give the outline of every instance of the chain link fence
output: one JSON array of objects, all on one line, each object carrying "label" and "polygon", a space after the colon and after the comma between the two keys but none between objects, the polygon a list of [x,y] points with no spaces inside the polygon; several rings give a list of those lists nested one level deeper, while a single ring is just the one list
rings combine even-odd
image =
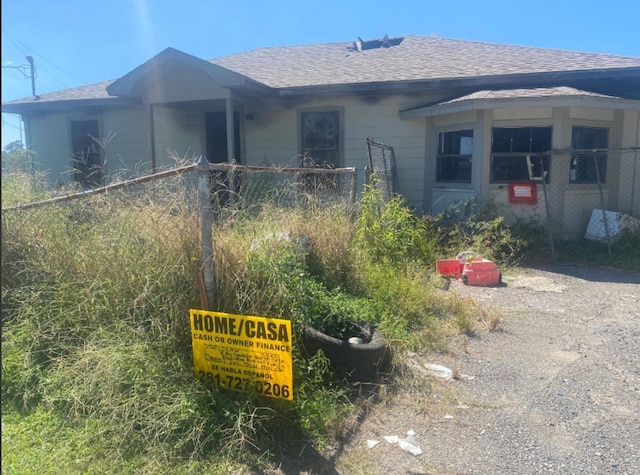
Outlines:
[{"label": "chain link fence", "polygon": [[355,203],[356,196],[357,172],[355,168],[329,168],[316,166],[314,162],[305,162],[306,166],[298,168],[289,168],[249,166],[222,163],[216,164],[209,164],[212,202],[214,210],[226,208],[236,209],[257,206],[265,202],[277,203],[283,206],[304,205],[308,203],[325,204],[339,200],[348,200]]},{"label": "chain link fence", "polygon": [[[570,259],[571,243],[577,240],[587,240],[601,244],[608,254],[615,252],[614,242],[626,232],[640,232],[640,147],[620,149],[568,150],[553,151],[547,159],[552,173],[546,180],[541,177],[536,181],[542,186],[547,226],[554,261],[564,261]],[[543,158],[537,157],[541,169]]]}]

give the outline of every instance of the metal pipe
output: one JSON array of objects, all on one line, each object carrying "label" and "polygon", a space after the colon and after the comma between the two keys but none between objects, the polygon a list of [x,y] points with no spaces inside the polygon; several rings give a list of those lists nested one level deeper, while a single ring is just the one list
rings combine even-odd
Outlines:
[{"label": "metal pipe", "polygon": [[34,61],[32,56],[26,56],[26,58],[30,65],[30,73],[32,89],[32,94],[35,99],[39,99],[39,97],[36,93],[35,82],[35,74]]}]

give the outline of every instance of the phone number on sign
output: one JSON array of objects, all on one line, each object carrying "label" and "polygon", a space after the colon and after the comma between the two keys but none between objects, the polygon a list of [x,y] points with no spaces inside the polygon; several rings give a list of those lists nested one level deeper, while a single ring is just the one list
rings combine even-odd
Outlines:
[{"label": "phone number on sign", "polygon": [[208,381],[225,388],[243,391],[254,391],[264,395],[275,397],[280,397],[288,399],[290,396],[290,389],[288,385],[281,385],[277,383],[272,383],[267,381],[255,380],[245,378],[235,377],[228,375],[221,375],[218,373],[205,372],[201,370],[198,373],[198,379]]}]

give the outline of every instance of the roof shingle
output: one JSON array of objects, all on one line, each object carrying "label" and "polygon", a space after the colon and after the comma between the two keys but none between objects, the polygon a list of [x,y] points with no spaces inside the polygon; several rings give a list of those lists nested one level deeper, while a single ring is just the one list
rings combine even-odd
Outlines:
[{"label": "roof shingle", "polygon": [[326,85],[373,83],[395,81],[418,81],[538,73],[627,68],[640,68],[640,58],[495,44],[419,36],[407,36],[396,46],[357,51],[351,42],[269,48],[263,48],[210,60],[216,64],[248,76],[273,88],[287,88]]}]

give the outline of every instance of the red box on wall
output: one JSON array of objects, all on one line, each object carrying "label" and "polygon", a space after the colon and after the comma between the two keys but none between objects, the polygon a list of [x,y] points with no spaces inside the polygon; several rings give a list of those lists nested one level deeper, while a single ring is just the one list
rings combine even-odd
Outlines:
[{"label": "red box on wall", "polygon": [[514,204],[524,204],[533,205],[537,204],[537,185],[534,183],[509,183],[509,203]]}]

